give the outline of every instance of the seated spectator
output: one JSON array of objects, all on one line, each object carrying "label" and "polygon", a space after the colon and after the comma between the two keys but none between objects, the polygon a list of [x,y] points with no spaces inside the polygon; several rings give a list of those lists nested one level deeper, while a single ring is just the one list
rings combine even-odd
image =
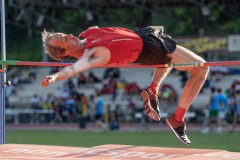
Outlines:
[{"label": "seated spectator", "polygon": [[64,101],[70,97],[70,95],[68,91],[69,90],[63,89],[62,90],[59,95],[59,99],[60,98]]},{"label": "seated spectator", "polygon": [[117,88],[117,82],[115,78],[111,77],[110,77],[107,79],[106,80],[103,85],[102,92],[102,94],[116,94]]},{"label": "seated spectator", "polygon": [[36,79],[36,72],[35,68],[31,67],[29,71],[28,77],[30,81],[32,81]]},{"label": "seated spectator", "polygon": [[[52,94],[48,93],[50,94],[47,94],[47,96],[44,100],[42,105],[42,109],[52,111],[54,110],[54,104],[53,106],[55,99],[55,98]],[[48,118],[51,124],[54,124],[55,121],[55,117],[56,113],[54,112],[50,112],[48,116]]]},{"label": "seated spectator", "polygon": [[222,81],[221,80],[223,76],[228,74],[229,72],[228,67],[224,66],[212,66],[210,72],[211,70],[211,74],[216,82]]},{"label": "seated spectator", "polygon": [[17,75],[13,75],[12,78],[12,84],[13,86],[17,86],[20,82],[20,77],[16,74]]},{"label": "seated spectator", "polygon": [[74,87],[69,93],[70,97],[72,97],[74,100],[79,101],[80,101],[82,95],[80,94],[78,90]]},{"label": "seated spectator", "polygon": [[31,100],[31,108],[36,109],[41,109],[42,108],[41,103],[41,98],[36,94],[34,94]]},{"label": "seated spectator", "polygon": [[53,104],[49,99],[45,99],[43,102],[42,107],[42,109],[49,110],[53,109]]},{"label": "seated spectator", "polygon": [[56,99],[53,103],[54,115],[54,120],[55,118],[54,122],[62,122],[63,121],[62,114],[62,107],[63,109],[62,104],[60,99]]},{"label": "seated spectator", "polygon": [[176,102],[178,98],[178,96],[176,90],[169,84],[166,83],[162,85],[160,89],[160,92],[161,94],[159,98],[163,100],[165,100],[169,102]]},{"label": "seated spectator", "polygon": [[235,91],[240,91],[240,82],[239,80],[236,84]]},{"label": "seated spectator", "polygon": [[33,114],[31,116],[31,121],[30,123],[32,124],[37,123],[35,124],[39,124],[40,119],[39,118],[38,110],[42,109],[41,98],[36,94],[34,94],[31,100],[31,107],[33,110]]},{"label": "seated spectator", "polygon": [[120,69],[118,68],[107,68],[104,73],[104,77],[103,78],[105,79],[109,77],[112,77],[117,79],[120,78]]},{"label": "seated spectator", "polygon": [[53,74],[59,71],[61,67],[57,66],[55,67],[54,65],[52,68],[51,66],[50,73],[51,74]]},{"label": "seated spectator", "polygon": [[85,75],[83,74],[85,73],[80,73],[78,79],[77,78],[78,87],[79,87],[86,84],[87,83],[87,79]]},{"label": "seated spectator", "polygon": [[91,71],[90,70],[88,77],[88,83],[98,83],[102,81]]},{"label": "seated spectator", "polygon": [[16,94],[15,87],[12,85],[8,86],[6,88],[6,96],[11,96]]},{"label": "seated spectator", "polygon": [[125,87],[126,83],[124,79],[123,81],[122,79],[118,81],[117,82],[117,91],[118,99],[121,100],[124,98],[125,94]]},{"label": "seated spectator", "polygon": [[75,88],[75,85],[72,79],[73,78],[71,78],[67,80],[67,86],[69,91],[70,91]]},{"label": "seated spectator", "polygon": [[125,88],[125,92],[129,95],[139,95],[141,91],[141,90],[137,83],[135,82],[130,83],[126,84]]}]

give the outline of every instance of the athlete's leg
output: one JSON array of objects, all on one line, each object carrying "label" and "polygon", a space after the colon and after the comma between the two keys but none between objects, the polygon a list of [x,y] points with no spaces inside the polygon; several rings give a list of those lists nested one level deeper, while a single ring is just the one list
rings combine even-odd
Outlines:
[{"label": "athlete's leg", "polygon": [[152,83],[156,84],[158,89],[159,89],[159,87],[162,82],[170,72],[172,69],[173,68],[155,68],[154,71],[151,84],[154,84]]},{"label": "athlete's leg", "polygon": [[156,121],[159,121],[161,117],[160,115],[160,111],[158,99],[158,91],[160,84],[163,80],[168,74],[171,70],[171,68],[156,68],[153,75],[152,82],[148,88],[143,90],[141,93],[141,96],[144,103],[144,107],[147,114],[150,118]]},{"label": "athlete's leg", "polygon": [[[186,83],[180,99],[179,106],[183,107],[182,108],[187,110],[190,105],[194,99],[198,94],[207,77],[209,71],[209,67],[175,67],[177,70],[186,71],[191,74],[187,82]],[[205,60],[191,51],[183,47],[179,46],[177,46],[176,50],[171,54],[168,56],[172,58],[171,63],[176,63],[195,62],[205,62]]]},{"label": "athlete's leg", "polygon": [[[190,105],[199,92],[203,84],[206,79],[209,69],[208,67],[176,67],[176,69],[183,71],[187,71],[190,75],[190,76],[186,83],[180,99],[179,105],[174,115],[169,116],[166,120],[167,123],[170,127],[176,136],[181,142],[185,144],[189,144],[191,143],[187,136],[185,132],[186,128],[186,124],[184,122],[184,118],[187,111]],[[205,62],[202,58],[190,51],[183,47],[179,46],[177,46],[175,51],[171,54],[168,56],[172,58],[171,63],[177,63],[196,62]]]}]

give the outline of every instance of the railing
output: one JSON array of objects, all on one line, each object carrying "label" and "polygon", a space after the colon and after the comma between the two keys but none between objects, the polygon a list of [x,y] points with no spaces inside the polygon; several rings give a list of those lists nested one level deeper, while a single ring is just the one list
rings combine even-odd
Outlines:
[{"label": "railing", "polygon": [[[33,124],[35,120],[35,123],[40,123],[40,119],[39,117],[43,115],[50,115],[54,113],[54,110],[34,109],[7,109],[5,110],[5,114],[6,118],[8,116],[13,116],[14,124],[17,125],[20,123],[20,115],[23,114],[21,115],[25,114],[29,115],[30,119],[30,123]],[[50,122],[51,124],[53,120],[50,117]],[[38,118],[35,117],[37,116]]]}]

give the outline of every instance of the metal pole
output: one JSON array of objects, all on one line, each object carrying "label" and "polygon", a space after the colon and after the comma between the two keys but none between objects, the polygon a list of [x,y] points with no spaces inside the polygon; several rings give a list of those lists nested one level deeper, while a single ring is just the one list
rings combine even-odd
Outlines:
[{"label": "metal pole", "polygon": [[[5,142],[5,87],[4,83],[6,80],[6,73],[4,71],[4,65],[2,65],[2,68],[3,72],[0,72],[0,88],[1,86],[0,95],[0,144],[4,144]],[[6,47],[5,30],[5,1],[3,0],[1,0],[1,48],[2,60],[6,60]]]}]

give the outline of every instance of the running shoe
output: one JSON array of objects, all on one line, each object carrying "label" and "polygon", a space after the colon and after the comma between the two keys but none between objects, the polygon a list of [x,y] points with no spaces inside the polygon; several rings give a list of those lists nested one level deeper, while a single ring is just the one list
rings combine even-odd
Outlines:
[{"label": "running shoe", "polygon": [[160,115],[159,103],[158,96],[153,93],[151,88],[146,88],[148,89],[144,89],[141,93],[141,96],[144,103],[144,105],[145,111],[149,117],[155,121],[160,121],[161,116]]},{"label": "running shoe", "polygon": [[186,134],[186,124],[184,122],[180,122],[176,121],[174,115],[169,116],[166,120],[166,122],[169,126],[176,136],[182,143],[187,145],[191,144],[191,143]]}]

